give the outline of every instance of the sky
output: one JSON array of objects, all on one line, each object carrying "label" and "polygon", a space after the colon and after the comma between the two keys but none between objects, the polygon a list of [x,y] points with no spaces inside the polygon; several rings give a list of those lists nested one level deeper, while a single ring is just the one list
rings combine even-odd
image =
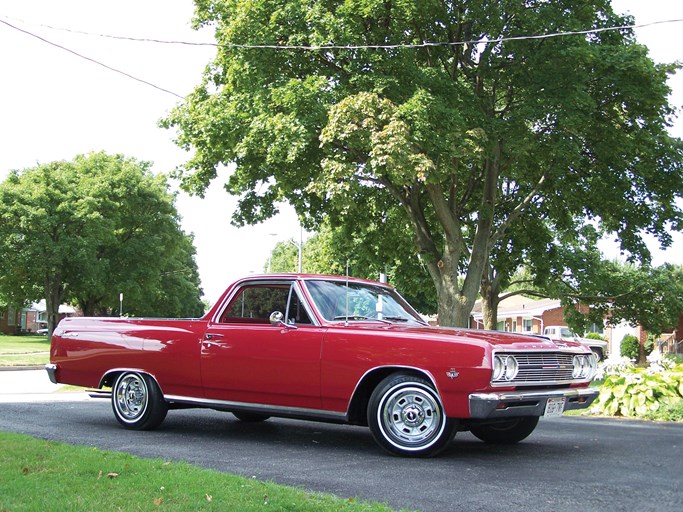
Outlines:
[{"label": "sky", "polygon": [[[152,162],[154,172],[167,173],[191,157],[173,143],[174,132],[157,127],[159,122],[200,81],[202,71],[216,51],[211,47],[125,41],[101,36],[108,35],[164,40],[213,43],[212,29],[192,30],[190,24],[194,6],[191,0],[25,0],[19,1],[0,0],[0,181],[13,169],[22,169],[58,160],[72,160],[76,155],[100,150]],[[209,302],[215,301],[229,283],[247,274],[262,272],[270,251],[278,241],[299,240],[301,232],[296,216],[290,207],[282,206],[280,215],[263,224],[238,229],[229,223],[237,201],[221,188],[227,176],[222,175],[211,185],[204,199],[189,196],[180,190],[176,202],[185,232],[194,233],[198,266],[205,297]],[[651,57],[657,62],[683,61],[683,21],[636,29],[638,40],[649,47]],[[679,0],[613,0],[613,7],[617,12],[634,14],[638,25],[668,20],[683,20],[683,2]],[[659,251],[653,243],[653,263],[657,265],[667,262],[683,264],[683,235],[675,234],[674,245],[666,251]],[[683,72],[669,82],[673,90],[671,103],[679,107],[683,106]],[[614,245],[606,241],[601,247],[609,257],[618,255]],[[683,122],[681,118],[672,129],[672,135],[683,138]],[[149,85],[104,67],[100,63],[154,85]]]}]

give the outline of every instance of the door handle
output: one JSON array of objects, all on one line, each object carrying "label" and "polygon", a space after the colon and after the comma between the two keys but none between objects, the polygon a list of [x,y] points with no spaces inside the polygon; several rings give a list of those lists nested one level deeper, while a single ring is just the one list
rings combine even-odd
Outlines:
[{"label": "door handle", "polygon": [[204,335],[206,340],[211,340],[216,339],[223,338],[223,334],[208,333]]}]

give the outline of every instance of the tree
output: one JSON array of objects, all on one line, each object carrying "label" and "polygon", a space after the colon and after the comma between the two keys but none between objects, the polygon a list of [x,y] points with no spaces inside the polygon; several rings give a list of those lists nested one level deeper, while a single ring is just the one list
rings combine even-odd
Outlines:
[{"label": "tree", "polygon": [[[674,110],[667,104],[667,77],[677,66],[655,65],[629,29],[603,30],[632,23],[632,19],[615,15],[608,0],[584,2],[527,0],[398,1],[245,0],[230,2],[196,1],[196,25],[215,24],[218,52],[199,86],[161,124],[177,130],[177,143],[195,154],[178,172],[186,189],[201,195],[222,164],[235,164],[226,189],[241,198],[234,220],[237,224],[258,222],[272,215],[282,199],[290,202],[309,226],[326,218],[351,230],[400,211],[412,234],[412,243],[437,292],[439,323],[466,326],[493,249],[506,247],[517,224],[531,211],[540,210],[551,226],[563,232],[578,231],[590,221],[619,237],[624,251],[645,253],[642,232],[655,233],[664,245],[670,242],[665,228],[682,229],[681,212],[675,200],[683,189],[683,145],[665,132]],[[595,29],[591,34],[529,39],[524,36]]]},{"label": "tree", "polygon": [[655,268],[645,265],[639,266],[612,261],[605,261],[585,279],[577,283],[578,289],[575,293],[566,293],[563,302],[568,308],[568,323],[581,331],[586,323],[600,323],[607,317],[610,324],[615,325],[623,321],[642,326],[644,330],[654,335],[674,329],[683,310],[683,267],[667,264]]},{"label": "tree", "polygon": [[[389,283],[396,287],[407,300],[422,313],[430,315],[436,313],[436,297],[428,275],[413,251],[409,231],[404,224],[401,234],[400,226],[389,236],[385,233],[393,228],[389,218],[381,225],[371,222],[366,223],[365,229],[355,229],[355,233],[348,231],[342,227],[333,228],[327,223],[322,224],[319,231],[303,243],[303,271],[307,273],[322,274],[344,275],[348,267],[349,273],[357,277],[377,280],[381,274],[386,274]],[[285,242],[279,242],[272,251],[264,270],[274,272],[297,272],[298,247],[292,239]],[[376,228],[381,228],[385,236],[379,236],[376,232]],[[384,246],[381,242],[388,242]]]},{"label": "tree", "polygon": [[[102,153],[77,156],[72,162],[61,161],[13,172],[0,186],[0,290],[17,304],[45,297],[50,334],[57,323],[59,304],[73,300],[87,315],[118,310],[118,292],[125,292],[134,311],[155,303],[154,298],[164,296],[168,279],[162,279],[162,272],[187,272],[186,284],[174,288],[183,304],[182,310],[195,313],[200,309],[198,279],[191,240],[180,229],[172,195],[164,178],[150,174],[148,163]],[[157,300],[158,314],[165,314],[164,305]],[[177,306],[167,311],[180,311]]]}]

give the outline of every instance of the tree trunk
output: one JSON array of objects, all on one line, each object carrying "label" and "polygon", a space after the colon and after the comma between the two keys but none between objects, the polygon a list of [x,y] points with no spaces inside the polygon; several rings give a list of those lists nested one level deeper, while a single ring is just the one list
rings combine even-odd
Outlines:
[{"label": "tree trunk", "polygon": [[59,321],[59,309],[63,296],[63,287],[61,283],[61,279],[57,276],[51,276],[51,278],[46,279],[45,285],[46,311],[48,334],[50,339]]},{"label": "tree trunk", "polygon": [[482,311],[484,322],[484,328],[488,330],[497,330],[497,315],[499,303],[500,289],[500,279],[495,276],[495,271],[491,266],[487,257],[486,265],[486,269],[483,274],[481,282],[480,292],[482,299]]},{"label": "tree trunk", "polygon": [[461,294],[457,288],[448,283],[442,283],[441,287],[437,289],[438,293],[438,314],[437,321],[440,326],[459,327],[466,328],[470,326],[470,315],[474,302]]},{"label": "tree trunk", "polygon": [[484,324],[484,328],[488,330],[496,330],[497,326],[498,298],[497,293],[493,292],[493,287],[486,287],[482,286],[482,309]]}]

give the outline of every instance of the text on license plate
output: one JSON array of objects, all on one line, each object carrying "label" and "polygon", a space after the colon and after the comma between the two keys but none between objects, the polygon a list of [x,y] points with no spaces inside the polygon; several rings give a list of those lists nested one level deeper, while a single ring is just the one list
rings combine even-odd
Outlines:
[{"label": "text on license plate", "polygon": [[545,410],[544,417],[558,417],[562,416],[564,410],[566,399],[564,396],[559,398],[549,398],[547,401]]}]

